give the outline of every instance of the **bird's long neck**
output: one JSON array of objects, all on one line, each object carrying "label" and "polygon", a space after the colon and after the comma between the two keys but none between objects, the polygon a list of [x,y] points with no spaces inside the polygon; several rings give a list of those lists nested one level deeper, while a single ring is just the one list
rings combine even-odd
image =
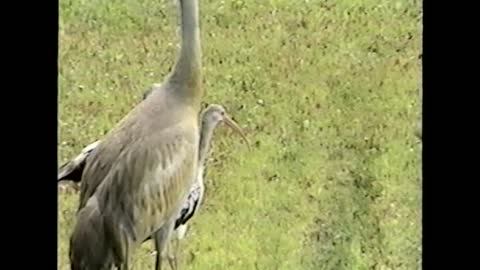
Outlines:
[{"label": "bird's long neck", "polygon": [[198,0],[179,0],[180,7],[181,31],[181,45],[180,54],[174,67],[170,79],[172,82],[180,86],[176,90],[179,94],[188,99],[196,101],[199,106],[203,91],[201,85],[201,50],[200,37]]},{"label": "bird's long neck", "polygon": [[200,167],[204,167],[207,159],[209,150],[215,127],[216,127],[217,123],[213,123],[203,122],[201,128],[200,136],[199,149],[199,161],[198,166]]}]

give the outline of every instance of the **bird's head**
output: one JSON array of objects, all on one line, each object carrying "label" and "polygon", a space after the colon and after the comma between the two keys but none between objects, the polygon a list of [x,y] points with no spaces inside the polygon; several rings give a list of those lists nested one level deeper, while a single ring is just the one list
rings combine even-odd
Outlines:
[{"label": "bird's head", "polygon": [[214,128],[218,123],[222,122],[239,134],[245,142],[248,148],[250,149],[249,143],[244,133],[237,123],[228,115],[224,107],[220,105],[216,104],[210,104],[205,110],[202,119],[204,127],[208,126]]}]

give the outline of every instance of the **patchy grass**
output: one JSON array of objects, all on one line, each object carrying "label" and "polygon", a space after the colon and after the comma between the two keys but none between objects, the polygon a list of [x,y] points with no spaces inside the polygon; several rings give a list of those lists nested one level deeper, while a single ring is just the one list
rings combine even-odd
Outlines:
[{"label": "patchy grass", "polygon": [[[207,195],[205,203],[182,244],[181,264],[183,269],[333,269],[421,270],[421,143],[415,135],[421,112],[421,49],[422,13],[420,1],[353,0],[295,1],[222,1],[200,0],[204,72],[206,92],[205,102],[223,104],[245,129],[254,147],[251,153],[222,127],[217,130],[207,177]],[[176,13],[171,1],[131,0],[117,1],[80,0],[60,0],[59,145],[60,163],[70,159],[88,144],[100,138],[140,100],[143,92],[153,83],[161,82],[171,67],[177,52]],[[73,226],[78,194],[59,194],[59,269],[69,269],[68,240]],[[152,269],[154,258],[150,253],[154,246],[148,243],[134,254],[132,269]]]}]

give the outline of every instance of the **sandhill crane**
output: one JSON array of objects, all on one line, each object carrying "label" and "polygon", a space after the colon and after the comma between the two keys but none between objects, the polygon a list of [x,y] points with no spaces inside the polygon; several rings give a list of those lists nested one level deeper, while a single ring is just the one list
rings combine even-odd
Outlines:
[{"label": "sandhill crane", "polygon": [[[222,105],[212,104],[201,112],[201,124],[198,161],[198,169],[196,175],[196,180],[190,189],[188,196],[176,218],[174,228],[176,239],[176,244],[175,253],[178,254],[178,249],[179,241],[183,239],[187,228],[187,223],[198,211],[203,200],[205,188],[204,183],[204,172],[205,168],[211,141],[213,137],[214,130],[218,124],[223,121],[228,126],[241,135],[249,149],[249,143],[238,124],[229,117]],[[59,180],[68,179],[78,183],[82,180],[78,175],[81,175],[87,159],[88,155],[93,151],[100,141],[97,141],[84,148],[78,156],[66,163],[60,168],[59,175]],[[176,256],[172,258],[169,253],[168,260],[172,269],[177,269],[177,263]],[[150,237],[144,241],[150,240]]]},{"label": "sandhill crane", "polygon": [[153,235],[157,254],[155,269],[162,269],[160,256],[170,236],[178,213],[196,176],[199,137],[198,113],[204,92],[201,86],[201,51],[197,0],[178,0],[180,5],[181,23],[181,45],[180,54],[172,71],[161,85],[154,88],[151,94],[137,106],[108,133],[90,154],[82,175],[80,199],[76,223],[71,236],[69,255],[72,270],[97,270],[110,269],[114,266],[121,270],[128,270],[130,253],[135,249],[148,237]]},{"label": "sandhill crane", "polygon": [[[203,201],[205,189],[204,182],[204,173],[211,141],[213,137],[214,130],[218,123],[222,121],[238,133],[239,133],[244,140],[248,148],[250,148],[248,141],[242,131],[238,126],[227,114],[224,108],[220,105],[212,104],[207,107],[202,113],[201,133],[200,136],[198,169],[195,182],[191,188],[187,199],[184,204],[178,217],[176,220],[174,228],[176,237],[176,244],[174,260],[169,264],[174,265],[172,268],[177,269],[177,263],[178,245],[180,240],[183,239],[187,228],[187,222],[198,212],[199,208]],[[171,258],[169,255],[169,259],[171,262]]]}]

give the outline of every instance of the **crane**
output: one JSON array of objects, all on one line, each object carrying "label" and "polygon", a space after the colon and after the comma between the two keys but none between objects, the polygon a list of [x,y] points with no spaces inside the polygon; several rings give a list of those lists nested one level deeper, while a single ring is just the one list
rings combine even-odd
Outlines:
[{"label": "crane", "polygon": [[161,269],[161,254],[170,238],[177,214],[181,208],[195,179],[197,170],[199,136],[198,113],[204,92],[202,85],[200,36],[198,0],[179,0],[181,23],[181,44],[180,53],[172,70],[161,85],[154,87],[150,95],[121,120],[102,140],[90,154],[81,178],[80,200],[77,215],[77,220],[70,238],[69,255],[72,270],[97,270],[110,269],[114,266],[120,270],[128,270],[130,255],[146,238],[152,235],[157,253],[155,269]]},{"label": "crane", "polygon": [[170,264],[175,266],[171,267],[175,269],[177,268],[177,258],[179,241],[184,238],[187,228],[187,223],[198,211],[201,204],[202,204],[205,192],[204,177],[207,159],[210,146],[214,131],[219,122],[223,122],[239,134],[245,142],[248,148],[250,149],[250,147],[247,139],[239,127],[227,114],[223,106],[215,104],[211,104],[202,113],[202,118],[199,149],[198,164],[198,170],[196,176],[196,180],[191,189],[186,201],[185,201],[174,226],[176,241],[175,255],[173,259],[169,257]]}]

